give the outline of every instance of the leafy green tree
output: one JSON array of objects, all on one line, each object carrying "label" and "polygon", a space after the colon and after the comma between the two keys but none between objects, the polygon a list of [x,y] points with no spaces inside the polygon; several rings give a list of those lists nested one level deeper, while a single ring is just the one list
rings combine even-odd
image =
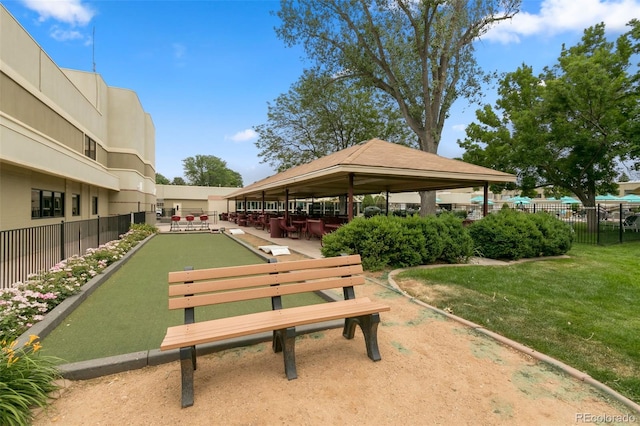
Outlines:
[{"label": "leafy green tree", "polygon": [[[632,32],[621,35],[614,43],[606,40],[604,23],[585,30],[581,42],[570,48],[563,46],[557,64],[536,77],[531,67],[523,65],[514,72],[507,74],[500,83],[495,109],[487,105],[476,112],[477,122],[468,126],[466,139],[458,144],[466,150],[463,160],[517,174],[523,194],[535,187],[548,186],[574,194],[587,207],[595,207],[595,194],[614,192],[618,175],[617,166],[621,160],[639,159],[633,148],[638,146],[640,135],[637,131],[640,110],[638,89],[630,72],[633,40]],[[590,227],[594,230],[596,217],[593,209],[588,209]],[[639,22],[634,20],[631,25],[637,30]]]},{"label": "leafy green tree", "polygon": [[161,174],[160,173],[156,173],[156,178],[155,180],[156,184],[167,185],[171,184],[170,180]]},{"label": "leafy green tree", "polygon": [[171,185],[183,185],[181,186],[187,185],[187,184],[183,178],[181,177],[174,177],[171,183]]},{"label": "leafy green tree", "polygon": [[376,206],[385,211],[386,211],[386,197],[385,197],[382,195],[376,195],[374,198],[374,202]]},{"label": "leafy green tree", "polygon": [[304,74],[290,89],[288,93],[280,95],[273,104],[268,104],[268,123],[253,127],[260,137],[255,144],[260,151],[259,156],[277,170],[282,171],[294,166],[306,163],[364,141],[376,137],[392,142],[405,143],[410,138],[411,132],[390,99],[371,88],[361,87],[348,80],[323,74],[317,71],[306,70]]},{"label": "leafy green tree", "polygon": [[215,156],[207,155],[197,155],[194,157],[189,157],[183,160],[183,164],[185,176],[190,185],[201,186],[220,186],[233,187],[242,186],[242,178],[240,174],[228,168],[226,162]]},{"label": "leafy green tree", "polygon": [[375,206],[375,201],[372,195],[370,194],[365,194],[362,200],[362,207],[363,209],[370,206]]},{"label": "leafy green tree", "polygon": [[[478,66],[474,57],[473,42],[497,22],[514,16],[522,0],[487,0],[470,2],[466,0],[436,1],[390,0],[360,0],[346,1],[324,0],[282,0],[278,15],[283,22],[276,32],[287,45],[302,44],[308,56],[329,74],[353,79],[365,87],[374,87],[394,99],[407,124],[416,135],[420,149],[436,154],[445,120],[454,101],[461,96],[472,99],[481,92],[480,85],[484,74]],[[421,214],[435,213],[435,192],[421,194]]]}]

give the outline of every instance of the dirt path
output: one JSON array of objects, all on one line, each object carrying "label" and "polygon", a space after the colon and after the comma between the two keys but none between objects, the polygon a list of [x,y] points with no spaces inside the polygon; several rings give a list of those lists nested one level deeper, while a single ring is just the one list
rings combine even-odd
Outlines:
[{"label": "dirt path", "polygon": [[379,338],[382,361],[374,363],[367,358],[362,335],[358,332],[352,341],[343,340],[340,330],[331,330],[300,338],[296,351],[298,380],[286,381],[281,355],[272,353],[269,343],[231,350],[199,358],[195,379],[195,406],[185,409],[180,409],[180,369],[178,362],[80,382],[70,382],[48,411],[38,414],[34,425],[167,425],[171,424],[280,425],[421,425],[425,424],[522,425],[564,425],[585,423],[586,416],[597,416],[601,419],[625,419],[630,413],[616,403],[607,400],[590,386],[550,369],[526,356],[474,333],[469,329],[413,303],[403,296],[380,284],[369,282],[357,294],[390,303],[391,311],[382,314]]}]

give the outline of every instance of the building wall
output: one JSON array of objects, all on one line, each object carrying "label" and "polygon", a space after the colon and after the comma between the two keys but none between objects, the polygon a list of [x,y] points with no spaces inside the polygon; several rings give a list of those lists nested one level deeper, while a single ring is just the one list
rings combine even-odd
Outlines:
[{"label": "building wall", "polygon": [[640,195],[640,181],[631,181],[627,182],[618,182],[619,188],[619,192],[617,195],[621,197],[626,195],[633,194]]},{"label": "building wall", "polygon": [[183,217],[188,214],[204,212],[210,214],[235,211],[235,202],[228,202],[223,197],[234,192],[239,188],[233,187],[210,187],[194,186],[172,185],[157,185],[157,201],[161,205],[163,210],[170,213],[173,208],[180,207],[176,213]]},{"label": "building wall", "polygon": [[[64,220],[73,220],[138,211],[153,211],[155,207],[155,129],[150,115],[145,112],[134,91],[109,87],[98,74],[59,68],[0,3],[0,230],[26,227]],[[64,192],[64,217],[32,219],[31,214],[32,189]],[[80,214],[72,214],[72,194],[80,201]],[[92,141],[94,155],[85,151],[87,138]],[[98,212],[93,212],[93,197],[97,197]]]}]

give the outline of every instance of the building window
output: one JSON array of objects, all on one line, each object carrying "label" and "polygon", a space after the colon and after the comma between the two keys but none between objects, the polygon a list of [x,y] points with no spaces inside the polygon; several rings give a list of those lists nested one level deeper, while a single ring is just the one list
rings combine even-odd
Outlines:
[{"label": "building window", "polygon": [[62,193],[55,192],[52,194],[53,206],[53,216],[56,217],[60,217],[64,216],[64,197]]},{"label": "building window", "polygon": [[72,216],[80,216],[80,195],[78,194],[72,194]]},{"label": "building window", "polygon": [[31,192],[31,218],[37,218],[41,217],[41,204],[40,191],[38,190],[32,189]]},{"label": "building window", "polygon": [[86,156],[94,160],[96,160],[96,142],[90,138],[91,137],[85,135],[85,156]]},{"label": "building window", "polygon": [[31,217],[34,218],[59,217],[64,217],[64,193],[45,190],[31,189]]},{"label": "building window", "polygon": [[99,197],[96,196],[92,197],[92,213],[93,215],[97,215],[98,213],[98,198]]}]

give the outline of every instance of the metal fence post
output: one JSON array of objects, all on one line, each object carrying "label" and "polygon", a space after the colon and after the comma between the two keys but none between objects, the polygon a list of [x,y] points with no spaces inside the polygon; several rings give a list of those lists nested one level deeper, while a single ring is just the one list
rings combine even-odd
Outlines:
[{"label": "metal fence post", "polygon": [[65,243],[64,220],[62,220],[60,226],[60,244],[61,256],[60,261],[64,260],[66,258],[65,255]]},{"label": "metal fence post", "polygon": [[623,244],[624,220],[622,207],[623,209],[623,203],[619,204],[619,242]]},{"label": "metal fence post", "polygon": [[596,216],[597,220],[596,233],[596,244],[599,245],[600,243],[600,232],[601,228],[600,209],[600,204],[597,204],[596,207]]}]

